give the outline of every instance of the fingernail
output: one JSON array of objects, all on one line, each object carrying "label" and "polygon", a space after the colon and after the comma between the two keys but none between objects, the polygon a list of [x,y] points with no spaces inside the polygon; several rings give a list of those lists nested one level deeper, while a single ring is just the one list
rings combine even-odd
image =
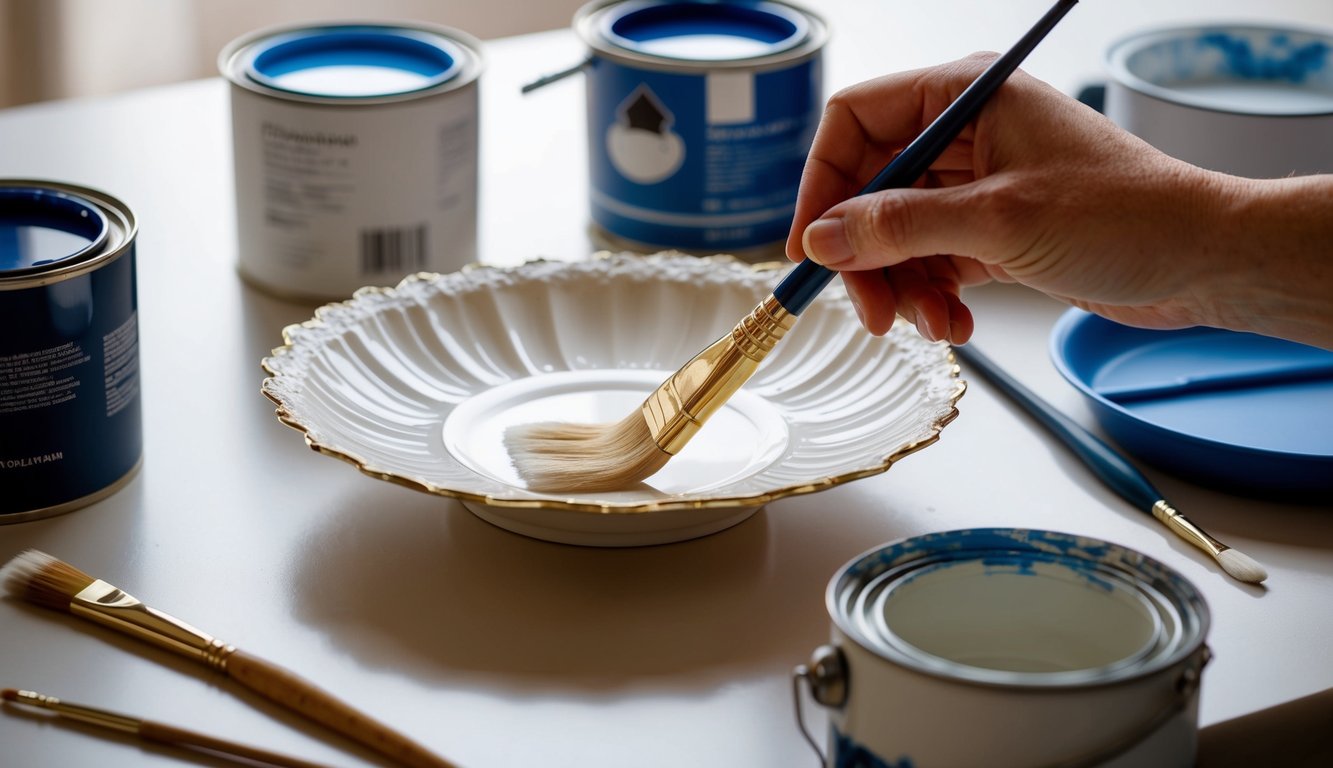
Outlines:
[{"label": "fingernail", "polygon": [[807,227],[803,233],[802,242],[806,255],[818,263],[827,266],[832,266],[851,260],[855,255],[846,234],[845,227],[841,218],[818,219]]},{"label": "fingernail", "polygon": [[862,326],[866,326],[865,316],[863,308],[859,301],[854,297],[849,297],[852,305],[859,321]]},{"label": "fingernail", "polygon": [[938,337],[934,333],[927,318],[923,317],[917,321],[917,329],[920,336],[927,341],[932,342],[938,341]]}]

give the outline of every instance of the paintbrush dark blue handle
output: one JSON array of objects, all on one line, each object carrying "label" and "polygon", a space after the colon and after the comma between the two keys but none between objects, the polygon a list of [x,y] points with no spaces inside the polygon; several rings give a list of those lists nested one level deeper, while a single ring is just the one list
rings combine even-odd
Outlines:
[{"label": "paintbrush dark blue handle", "polygon": [[1069,417],[1057,410],[1021,384],[972,345],[953,347],[955,356],[975,370],[1022,407],[1079,457],[1088,468],[1111,489],[1142,511],[1151,513],[1153,505],[1164,497],[1137,468],[1118,452]]},{"label": "paintbrush dark blue handle", "polygon": [[[862,195],[887,189],[908,187],[924,174],[929,167],[975,117],[993,94],[1036,46],[1075,4],[1078,0],[1059,0],[1012,48],[993,62],[961,95],[857,194]],[[796,266],[775,288],[773,296],[790,313],[799,315],[837,273],[807,259]]]}]

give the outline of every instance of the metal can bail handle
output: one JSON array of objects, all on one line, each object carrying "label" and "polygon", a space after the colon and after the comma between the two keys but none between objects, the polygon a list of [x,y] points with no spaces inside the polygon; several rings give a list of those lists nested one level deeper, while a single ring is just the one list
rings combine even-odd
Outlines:
[{"label": "metal can bail handle", "polygon": [[848,684],[845,659],[840,649],[831,645],[822,645],[814,651],[809,664],[798,665],[793,671],[793,695],[797,725],[801,733],[817,755],[820,767],[826,765],[827,761],[818,744],[806,727],[802,711],[800,685],[803,680],[808,683],[812,700],[826,707],[839,708],[846,703],[848,692]]}]

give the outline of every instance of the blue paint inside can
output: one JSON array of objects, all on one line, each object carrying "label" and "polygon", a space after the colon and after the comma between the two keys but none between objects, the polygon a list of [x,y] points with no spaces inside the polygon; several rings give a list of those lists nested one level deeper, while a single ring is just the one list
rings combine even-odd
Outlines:
[{"label": "blue paint inside can", "polygon": [[365,26],[336,26],[315,28],[276,37],[255,48],[245,68],[247,76],[256,83],[282,91],[310,96],[353,99],[401,94],[428,89],[449,81],[460,71],[464,57],[444,40],[405,29]]},{"label": "blue paint inside can", "polygon": [[693,60],[717,61],[776,53],[798,45],[809,31],[809,26],[801,16],[773,3],[744,3],[652,2],[639,4],[627,4],[623,14],[609,16],[604,29],[609,39],[617,45],[650,54]]},{"label": "blue paint inside can", "polygon": [[65,194],[40,188],[10,187],[0,189],[0,273],[18,273],[40,268],[49,268],[62,262],[71,263],[92,252],[106,240],[108,226],[105,216],[93,205]]}]

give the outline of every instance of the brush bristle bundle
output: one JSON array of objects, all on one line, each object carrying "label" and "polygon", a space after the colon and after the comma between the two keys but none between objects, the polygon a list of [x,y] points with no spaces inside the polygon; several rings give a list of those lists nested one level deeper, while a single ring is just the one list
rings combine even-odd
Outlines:
[{"label": "brush bristle bundle", "polygon": [[10,594],[36,604],[59,610],[68,610],[71,599],[94,581],[93,577],[70,565],[50,555],[35,549],[29,549],[18,554],[0,569],[0,584]]},{"label": "brush bristle bundle", "polygon": [[1234,549],[1224,549],[1216,558],[1223,570],[1234,578],[1242,582],[1257,584],[1267,580],[1267,574],[1265,569],[1250,557]]},{"label": "brush bristle bundle", "polygon": [[618,422],[605,424],[578,424],[547,422],[515,426],[505,431],[505,442],[516,470],[530,489],[543,492],[588,493],[623,490],[649,477],[662,468],[671,457],[656,444],[641,413],[637,410]]}]

